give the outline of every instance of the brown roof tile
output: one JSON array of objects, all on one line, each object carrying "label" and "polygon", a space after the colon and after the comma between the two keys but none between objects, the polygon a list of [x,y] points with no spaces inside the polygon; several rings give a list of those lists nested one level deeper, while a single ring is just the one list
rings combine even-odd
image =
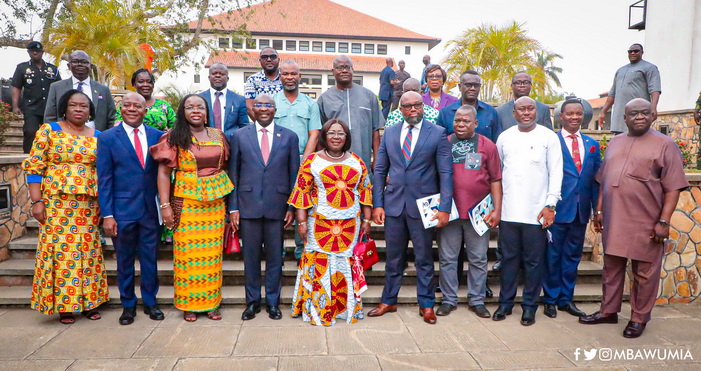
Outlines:
[{"label": "brown roof tile", "polygon": [[[227,51],[225,52],[212,52],[205,66],[208,67],[217,62],[223,63],[230,68],[243,69],[261,69],[257,52],[244,52]],[[312,71],[326,71],[331,72],[333,59],[337,56],[333,54],[279,53],[279,57],[281,61],[294,60],[299,64],[301,70]],[[354,71],[359,72],[374,72],[379,73],[386,65],[386,57],[380,57],[358,56],[350,55],[349,56],[353,62]]]},{"label": "brown roof tile", "polygon": [[[250,18],[246,23],[247,29],[254,35],[312,37],[332,37],[356,39],[400,40],[405,41],[423,41],[429,43],[429,49],[438,44],[441,39],[420,34],[346,7],[328,0],[276,0],[272,2],[265,2],[243,9],[244,14],[250,14]],[[224,13],[210,17],[213,21],[205,20],[202,27],[203,31],[231,30],[238,29],[244,22],[244,17],[236,11],[230,15]],[[192,31],[196,28],[197,21],[192,21],[188,25]]]}]

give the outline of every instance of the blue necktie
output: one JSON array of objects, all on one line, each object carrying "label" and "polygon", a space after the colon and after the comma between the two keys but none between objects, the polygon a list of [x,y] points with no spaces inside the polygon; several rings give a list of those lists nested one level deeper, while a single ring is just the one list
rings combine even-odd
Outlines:
[{"label": "blue necktie", "polygon": [[412,130],[414,127],[413,125],[409,125],[407,134],[406,134],[402,147],[402,152],[404,156],[405,163],[408,164],[411,158],[411,148],[413,135],[412,134]]}]

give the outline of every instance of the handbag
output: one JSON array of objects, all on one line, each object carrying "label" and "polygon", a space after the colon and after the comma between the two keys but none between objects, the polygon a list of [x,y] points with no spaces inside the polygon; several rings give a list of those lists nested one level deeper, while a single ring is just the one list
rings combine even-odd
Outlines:
[{"label": "handbag", "polygon": [[175,231],[178,227],[181,217],[183,206],[183,198],[174,196],[171,195],[170,201],[170,205],[173,212],[173,226],[172,230]]},{"label": "handbag", "polygon": [[379,261],[379,255],[378,255],[375,241],[370,238],[368,234],[361,230],[361,231],[358,237],[358,241],[354,248],[354,255],[358,257],[362,260],[362,264],[364,269],[368,269],[370,268]]},{"label": "handbag", "polygon": [[238,231],[234,231],[230,224],[227,222],[224,231],[224,253],[228,254],[237,253],[241,251],[239,238],[238,237]]}]

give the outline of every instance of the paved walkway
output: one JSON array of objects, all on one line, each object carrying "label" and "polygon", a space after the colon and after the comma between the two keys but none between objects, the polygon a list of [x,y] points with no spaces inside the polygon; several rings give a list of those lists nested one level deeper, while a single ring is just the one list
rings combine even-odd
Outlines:
[{"label": "paved walkway", "polygon": [[[401,306],[398,312],[379,318],[367,318],[354,325],[340,323],[330,328],[314,327],[287,316],[281,321],[271,321],[263,311],[257,319],[245,322],[240,320],[241,307],[226,307],[222,309],[223,321],[215,322],[202,317],[196,323],[184,323],[180,311],[165,307],[166,319],[160,322],[151,321],[141,311],[132,326],[120,326],[117,321],[121,311],[118,307],[102,310],[103,320],[90,321],[81,316],[72,326],[59,324],[55,316],[47,317],[28,309],[0,309],[0,370],[198,370],[388,370],[560,368],[593,367],[625,370],[701,369],[701,305],[694,304],[654,308],[654,317],[643,336],[637,339],[624,339],[621,334],[627,319],[616,325],[583,326],[573,317],[561,312],[557,319],[550,319],[538,312],[536,325],[524,327],[519,324],[521,310],[516,306],[513,315],[501,322],[478,318],[463,305],[448,317],[439,317],[437,325],[423,324],[416,306]],[[607,351],[600,348],[610,348],[614,354],[630,358],[605,361]],[[599,351],[590,361],[585,360],[584,349],[590,354],[592,347]],[[597,309],[596,304],[583,304],[579,306],[588,313]],[[646,359],[660,355],[687,359]],[[622,314],[625,318],[630,309],[625,303]],[[575,356],[578,347],[582,352]]]}]

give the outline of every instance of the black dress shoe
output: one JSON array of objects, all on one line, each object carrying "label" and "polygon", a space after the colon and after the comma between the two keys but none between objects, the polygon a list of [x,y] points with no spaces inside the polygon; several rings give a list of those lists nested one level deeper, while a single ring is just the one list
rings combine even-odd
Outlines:
[{"label": "black dress shoe", "polygon": [[491,288],[487,285],[486,288],[485,293],[485,297],[487,298],[491,298],[495,295],[494,294]]},{"label": "black dress shoe", "polygon": [[155,320],[159,321],[164,320],[164,313],[159,309],[160,308],[156,305],[152,306],[144,306],[144,313],[148,315],[151,320]]},{"label": "black dress shoe", "polygon": [[119,324],[122,325],[129,325],[133,323],[136,315],[136,308],[134,307],[125,307],[122,314],[119,319]]},{"label": "black dress shoe", "polygon": [[500,305],[491,318],[495,321],[500,321],[505,319],[507,315],[511,315],[512,313],[512,308],[508,308],[501,306]]},{"label": "black dress shoe", "polygon": [[569,303],[567,304],[562,306],[558,305],[557,309],[561,311],[564,311],[574,316],[578,317],[582,317],[586,315],[586,313],[585,313],[578,308],[576,306],[574,303]]},{"label": "black dress shoe", "polygon": [[523,309],[523,311],[520,323],[524,326],[528,326],[533,325],[536,321],[535,322],[535,317],[536,309],[532,309],[531,308],[527,309]]},{"label": "black dress shoe", "polygon": [[545,303],[543,312],[547,317],[551,318],[555,318],[557,317],[557,313],[556,306],[555,304],[546,304]]},{"label": "black dress shoe", "polygon": [[579,323],[586,324],[592,324],[590,325],[599,324],[614,324],[618,323],[618,317],[617,313],[615,313],[605,316],[601,314],[602,313],[598,311],[590,315],[586,315],[579,318]]},{"label": "black dress shoe", "polygon": [[495,271],[500,271],[501,265],[501,260],[497,260],[492,267],[492,270]]},{"label": "black dress shoe", "polygon": [[642,335],[643,332],[646,326],[646,324],[644,323],[640,323],[631,321],[630,320],[624,330],[623,335],[626,338],[636,338]]},{"label": "black dress shoe", "polygon": [[454,311],[457,307],[448,303],[442,303],[439,307],[435,313],[438,316],[446,316],[450,314],[450,312]]},{"label": "black dress shoe", "polygon": [[278,306],[268,306],[267,305],[266,310],[269,315],[269,319],[270,318],[274,320],[278,320],[282,319],[282,313]]},{"label": "black dress shoe", "polygon": [[480,305],[469,306],[469,310],[473,311],[479,317],[483,318],[487,318],[491,317],[491,315],[489,311],[485,306],[480,304]]},{"label": "black dress shoe", "polygon": [[242,320],[250,320],[255,318],[256,314],[260,312],[261,310],[260,304],[256,302],[257,303],[252,303],[248,304],[241,317]]}]

